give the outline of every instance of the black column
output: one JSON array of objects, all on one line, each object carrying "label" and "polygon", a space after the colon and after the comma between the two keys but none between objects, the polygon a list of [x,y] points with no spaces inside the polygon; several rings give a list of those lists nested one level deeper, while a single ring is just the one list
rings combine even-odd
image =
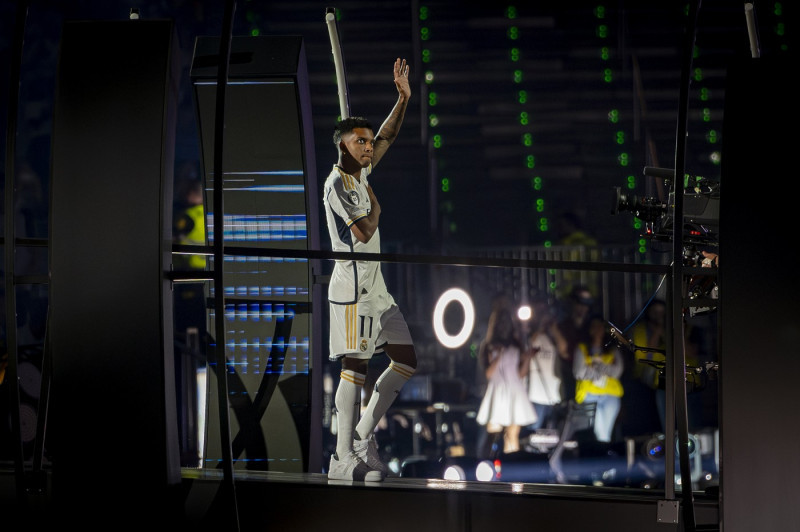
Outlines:
[{"label": "black column", "polygon": [[145,524],[176,504],[170,499],[180,484],[174,378],[171,292],[164,274],[170,263],[172,187],[177,62],[173,55],[174,28],[172,21],[122,21],[65,22],[61,46],[53,132],[50,248],[53,375],[51,411],[47,435],[53,462],[53,497],[58,523],[114,526],[103,520],[112,517],[125,524]]},{"label": "black column", "polygon": [[800,461],[797,450],[800,433],[797,422],[797,383],[800,367],[798,312],[800,285],[797,280],[796,243],[797,207],[794,193],[796,136],[793,132],[799,104],[791,77],[797,63],[789,55],[741,61],[729,68],[724,123],[720,217],[720,379],[721,433],[720,438],[721,512],[724,531],[789,530],[797,526],[796,493],[792,487],[800,472]]}]

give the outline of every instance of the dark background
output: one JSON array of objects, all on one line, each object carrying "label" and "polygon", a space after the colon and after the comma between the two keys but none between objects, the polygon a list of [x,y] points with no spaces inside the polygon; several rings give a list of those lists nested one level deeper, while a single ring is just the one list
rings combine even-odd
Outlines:
[{"label": "dark background", "polygon": [[[413,94],[400,137],[372,180],[384,210],[381,233],[388,250],[461,254],[488,247],[556,245],[560,239],[558,217],[566,211],[577,215],[584,228],[603,245],[640,245],[640,232],[631,213],[611,214],[614,186],[639,197],[658,197],[660,182],[642,175],[643,166],[674,167],[682,47],[689,3],[667,1],[641,2],[490,3],[398,1],[336,4],[353,115],[366,115],[378,128],[396,99],[391,68],[396,56],[410,61]],[[20,210],[28,210],[22,236],[46,237],[50,142],[55,76],[62,23],[66,20],[117,20],[127,18],[131,8],[139,9],[142,19],[173,18],[179,36],[182,71],[176,153],[176,179],[199,173],[199,138],[188,70],[196,37],[222,33],[223,2],[194,0],[116,2],[105,0],[64,2],[32,0],[29,4],[23,56],[16,150]],[[715,0],[702,3],[698,23],[687,142],[686,173],[719,181],[726,70],[732,60],[750,55],[743,3]],[[339,112],[335,72],[324,14],[329,4],[312,1],[275,2],[237,1],[234,35],[302,35],[305,42],[311,88],[317,169],[321,182],[336,157],[330,134]],[[792,36],[785,4],[755,3],[762,56],[782,54]],[[3,2],[0,8],[0,72],[7,81],[16,2]],[[4,80],[0,121],[5,133],[8,86]],[[740,179],[759,180],[767,176],[745,175]]]}]

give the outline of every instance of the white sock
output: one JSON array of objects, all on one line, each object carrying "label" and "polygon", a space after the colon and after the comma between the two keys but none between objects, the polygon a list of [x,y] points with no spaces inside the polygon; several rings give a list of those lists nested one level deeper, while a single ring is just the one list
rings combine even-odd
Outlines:
[{"label": "white sock", "polygon": [[367,439],[375,429],[380,420],[385,414],[398,395],[401,388],[414,373],[415,368],[392,361],[389,366],[380,376],[377,380],[374,391],[366,408],[355,430],[355,437],[360,440]]},{"label": "white sock", "polygon": [[340,380],[335,397],[335,405],[337,412],[337,438],[336,453],[339,458],[346,456],[352,449],[354,429],[359,417],[362,388],[365,381],[366,375],[357,373],[351,370],[343,370],[340,375]]}]

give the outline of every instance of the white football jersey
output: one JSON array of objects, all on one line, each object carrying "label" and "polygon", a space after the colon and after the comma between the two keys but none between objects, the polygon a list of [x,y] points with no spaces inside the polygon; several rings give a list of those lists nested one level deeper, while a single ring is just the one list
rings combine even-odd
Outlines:
[{"label": "white football jersey", "polygon": [[[367,190],[368,178],[373,166],[362,169],[359,178],[346,173],[335,164],[325,183],[323,201],[326,213],[326,218],[333,251],[371,253],[380,253],[380,236],[378,228],[367,243],[360,242],[352,233],[351,226],[360,219],[370,215],[371,204]],[[328,292],[329,300],[334,303],[350,304],[361,298],[370,298],[387,291],[378,262],[368,261],[336,260],[329,285]]]}]

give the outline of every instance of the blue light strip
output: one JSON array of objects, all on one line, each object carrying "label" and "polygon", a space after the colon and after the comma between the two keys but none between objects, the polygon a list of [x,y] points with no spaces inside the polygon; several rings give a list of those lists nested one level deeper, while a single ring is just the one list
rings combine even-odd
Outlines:
[{"label": "blue light strip", "polygon": [[[258,171],[228,172],[224,172],[223,176],[232,175],[293,175],[304,176],[304,170],[284,170],[280,171],[276,170],[274,171]],[[213,173],[209,173],[209,179],[213,179]]]},{"label": "blue light strip", "polygon": [[[224,241],[229,242],[259,242],[297,240],[304,240],[308,238],[307,227],[307,221],[305,213],[295,215],[225,215],[224,224]],[[207,215],[207,228],[209,241],[214,242],[213,212]]]},{"label": "blue light strip", "polygon": [[[230,85],[290,85],[295,83],[292,81],[228,81],[227,84]],[[211,85],[216,86],[218,82],[214,81],[199,81],[194,83],[197,85]]]},{"label": "blue light strip", "polygon": [[282,321],[286,319],[293,319],[295,314],[290,305],[280,303],[276,304],[270,303],[255,303],[249,304],[244,303],[235,305],[226,305],[225,317],[227,322],[244,322],[249,321],[254,322],[267,321],[265,322],[278,321]]},{"label": "blue light strip", "polygon": [[[227,255],[223,258],[225,262],[238,262],[242,263],[251,262],[260,263],[258,262],[273,263],[282,263],[307,262],[308,258],[280,257],[271,257],[249,256],[241,256]],[[261,271],[249,272],[261,274],[267,272]]]},{"label": "blue light strip", "polygon": [[[225,293],[226,297],[277,297],[286,296],[309,295],[309,288],[292,286],[274,286],[264,285],[265,286],[252,285],[248,286],[240,285],[238,286],[225,286]],[[253,274],[265,273],[263,272],[249,272]],[[237,272],[238,275],[244,272]]]},{"label": "blue light strip", "polygon": [[268,192],[285,193],[301,193],[305,192],[305,187],[302,185],[259,185],[255,186],[238,188],[223,189],[226,191]]}]

